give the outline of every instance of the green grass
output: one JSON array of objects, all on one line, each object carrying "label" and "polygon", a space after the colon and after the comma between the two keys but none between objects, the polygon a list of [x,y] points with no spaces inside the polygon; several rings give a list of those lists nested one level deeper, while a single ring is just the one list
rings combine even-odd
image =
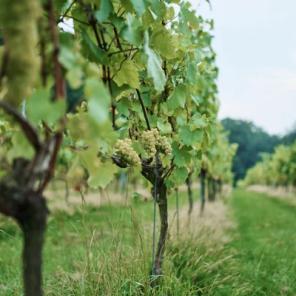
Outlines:
[{"label": "green grass", "polygon": [[[53,296],[73,295],[111,295],[202,295],[204,291],[211,289],[213,285],[210,279],[215,276],[215,269],[206,271],[210,264],[217,260],[213,259],[222,255],[220,247],[219,253],[215,253],[217,249],[207,250],[200,250],[198,241],[184,243],[189,246],[192,242],[192,249],[183,249],[184,242],[171,241],[168,245],[168,254],[165,263],[165,273],[162,288],[151,290],[148,277],[151,261],[151,227],[153,206],[151,202],[135,202],[130,206],[104,206],[97,208],[88,206],[79,209],[72,214],[60,211],[52,213],[49,218],[44,253],[44,282],[45,294]],[[21,233],[13,221],[1,217],[0,222],[0,296],[21,295],[21,271],[20,267],[21,245]],[[187,257],[191,252],[190,261],[188,257],[187,275],[192,269],[195,279],[180,274],[182,251]],[[187,197],[185,193],[180,193],[180,207],[187,206]],[[172,195],[169,199],[169,208],[173,209],[175,205],[175,199]],[[199,275],[203,277],[208,273],[207,280],[201,285]]]},{"label": "green grass", "polygon": [[[211,232],[200,233],[198,237],[186,237],[178,240],[171,238],[167,246],[165,265],[165,274],[161,288],[152,290],[149,284],[149,273],[151,261],[151,226],[153,206],[151,202],[135,202],[130,206],[107,205],[99,208],[87,206],[78,209],[72,214],[61,211],[52,213],[49,218],[44,255],[44,282],[45,294],[51,296],[143,295],[182,296],[206,295],[211,296],[288,295],[296,296],[296,263],[295,259],[296,237],[295,231],[296,219],[296,208],[284,202],[258,194],[235,191],[229,205],[233,212],[237,227],[229,233],[233,239],[226,244],[211,239]],[[21,233],[13,221],[0,217],[0,296],[21,295],[21,272],[20,268],[21,246]],[[180,206],[187,206],[186,194],[182,192]],[[175,198],[170,196],[170,209],[174,210]]]},{"label": "green grass", "polygon": [[241,267],[241,275],[245,281],[252,287],[249,295],[264,295],[268,296],[289,295],[296,295],[296,207],[287,203],[286,201],[275,198],[268,197],[264,194],[248,193],[241,191],[236,191],[231,201],[231,205],[234,211],[234,216],[237,223],[237,231],[231,244],[237,251],[237,259]]}]

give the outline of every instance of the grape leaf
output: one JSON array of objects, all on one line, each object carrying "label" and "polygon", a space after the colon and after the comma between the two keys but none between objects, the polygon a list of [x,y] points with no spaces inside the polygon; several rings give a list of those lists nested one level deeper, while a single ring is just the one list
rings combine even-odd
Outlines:
[{"label": "grape leaf", "polygon": [[127,24],[122,33],[124,39],[132,44],[132,45],[139,46],[142,44],[143,38],[143,31],[142,26],[140,20],[136,18],[136,17],[129,13],[128,13],[126,18],[127,20]]},{"label": "grape leaf", "polygon": [[101,0],[100,7],[100,9],[95,12],[95,16],[98,21],[101,22],[102,22],[108,19],[109,15],[111,14],[113,10],[113,6],[111,0]]},{"label": "grape leaf", "polygon": [[108,62],[108,58],[105,52],[97,46],[89,36],[87,32],[83,29],[81,30],[82,42],[82,43],[85,55],[88,57],[90,61],[103,64],[107,64]]},{"label": "grape leaf", "polygon": [[66,112],[66,100],[51,101],[51,95],[49,90],[43,89],[37,89],[27,101],[26,106],[26,110],[28,118],[35,124],[37,124],[43,121],[49,124],[54,124],[63,117]]},{"label": "grape leaf", "polygon": [[130,85],[133,88],[139,88],[140,86],[139,76],[137,67],[133,61],[132,60],[128,60],[122,64],[121,68],[118,73],[115,74],[114,80],[117,84],[119,86],[126,84]]},{"label": "grape leaf", "polygon": [[88,100],[88,110],[91,117],[92,118],[99,124],[103,123],[107,121],[109,117],[109,108],[111,103],[111,99],[109,94],[107,90],[101,81],[98,80],[93,78],[91,78],[86,80],[85,87],[85,95]]},{"label": "grape leaf", "polygon": [[146,54],[148,59],[147,63],[147,67],[148,75],[153,81],[155,89],[159,92],[163,91],[166,82],[166,78],[164,72],[162,68],[162,61],[160,57],[149,47],[149,36],[147,30],[145,33],[145,37],[144,50]]},{"label": "grape leaf", "polygon": [[167,105],[169,109],[174,110],[178,108],[179,107],[184,108],[186,101],[186,97],[187,95],[186,90],[186,86],[184,85],[178,85],[170,96],[168,100]]},{"label": "grape leaf", "polygon": [[118,170],[118,168],[111,162],[100,163],[99,168],[96,166],[93,170],[89,168],[88,169],[90,175],[87,181],[89,186],[95,189],[99,187],[100,188],[104,188],[114,179],[114,175]]},{"label": "grape leaf", "polygon": [[176,187],[177,185],[181,185],[185,183],[186,179],[188,176],[188,172],[187,168],[183,167],[176,167],[173,172],[169,178],[168,180],[172,187]]},{"label": "grape leaf", "polygon": [[145,4],[144,0],[130,0],[130,1],[132,4],[135,10],[139,17],[140,16],[145,12]]},{"label": "grape leaf", "polygon": [[202,130],[198,129],[197,129],[193,131],[187,126],[181,126],[179,132],[180,138],[182,143],[187,146],[191,146],[202,142],[204,132]]},{"label": "grape leaf", "polygon": [[155,50],[166,59],[171,59],[175,57],[176,56],[176,52],[175,51],[177,47],[177,45],[175,41],[175,39],[171,34],[166,28],[163,27],[153,33],[151,37],[151,47]]},{"label": "grape leaf", "polygon": [[173,148],[174,164],[178,167],[184,167],[188,166],[191,160],[190,150],[189,148],[185,146],[181,148],[179,146],[177,143],[173,143],[172,148]]}]

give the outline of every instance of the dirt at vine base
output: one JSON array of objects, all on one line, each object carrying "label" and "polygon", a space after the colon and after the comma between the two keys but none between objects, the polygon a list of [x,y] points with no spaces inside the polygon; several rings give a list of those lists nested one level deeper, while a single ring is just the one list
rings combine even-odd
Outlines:
[{"label": "dirt at vine base", "polygon": [[45,194],[48,201],[48,206],[51,211],[60,210],[69,212],[73,212],[76,208],[85,204],[97,207],[104,205],[113,204],[119,204],[124,205],[128,203],[131,196],[135,192],[144,199],[149,199],[150,195],[148,191],[142,188],[133,188],[129,193],[125,192],[115,192],[111,189],[91,191],[82,195],[78,192],[70,189],[68,197],[67,197],[64,189],[60,188],[56,189],[50,188]]},{"label": "dirt at vine base", "polygon": [[[140,199],[146,200],[150,200],[151,196],[150,189],[146,189],[140,186],[131,186],[128,190],[128,192],[124,191],[121,192],[117,191],[111,186],[104,190],[90,191],[82,195],[78,191],[70,190],[67,198],[65,188],[63,188],[63,184],[55,184],[59,186],[50,188],[46,191],[45,195],[47,199],[50,210],[63,210],[68,212],[72,212],[76,208],[84,204],[85,204],[97,207],[108,204],[118,204],[125,205],[129,203],[131,198],[133,198],[134,194],[138,195]],[[179,187],[179,191],[186,191],[187,189],[186,185],[184,185]],[[192,189],[198,189],[200,185],[196,184],[192,184]]]},{"label": "dirt at vine base", "polygon": [[220,199],[214,202],[207,202],[203,214],[200,213],[200,203],[196,202],[189,218],[188,213],[188,207],[182,207],[179,211],[179,235],[177,229],[177,215],[176,211],[171,211],[169,216],[170,234],[175,237],[191,236],[200,238],[203,236],[207,237],[211,237],[211,240],[206,239],[205,241],[218,241],[222,243],[227,243],[230,239],[230,237],[227,230],[234,228],[234,223],[231,218],[228,209],[224,199]]},{"label": "dirt at vine base", "polygon": [[294,188],[276,187],[260,185],[253,185],[251,186],[250,186],[246,189],[249,191],[260,193],[264,193],[272,197],[277,198],[284,199],[289,202],[296,205],[296,189]]},{"label": "dirt at vine base", "polygon": [[[226,204],[227,198],[230,194],[230,188],[224,187],[223,198],[219,197],[216,202],[206,202],[205,208],[202,214],[200,212],[200,201],[195,202],[191,215],[188,215],[188,206],[187,204],[179,209],[179,236],[177,233],[177,215],[176,210],[170,210],[169,215],[169,232],[171,237],[182,237],[183,235],[190,236],[197,236],[200,238],[203,236],[210,236],[212,242],[215,241],[226,242],[230,239],[227,234],[227,230],[234,227],[232,220],[228,212],[228,208]],[[111,189],[89,192],[82,197],[79,193],[71,190],[67,199],[65,196],[65,190],[60,187],[57,190],[52,188],[46,192],[49,208],[52,211],[60,210],[72,213],[78,208],[85,204],[97,207],[104,205],[112,204],[125,205],[129,203],[132,195],[136,192],[142,199],[149,200],[151,199],[150,191],[141,187],[137,187],[130,189],[127,197],[127,192],[115,192]],[[188,187],[184,186],[180,186],[179,191],[186,191]],[[198,189],[198,184],[193,184],[194,189]]]}]

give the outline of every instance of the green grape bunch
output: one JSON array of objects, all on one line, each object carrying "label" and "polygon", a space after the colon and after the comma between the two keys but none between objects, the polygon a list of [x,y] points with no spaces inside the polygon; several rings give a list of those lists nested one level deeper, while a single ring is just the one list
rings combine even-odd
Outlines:
[{"label": "green grape bunch", "polygon": [[140,139],[146,153],[147,153],[148,157],[154,157],[157,151],[166,155],[170,155],[172,153],[172,149],[168,139],[165,137],[160,135],[159,131],[155,128],[154,129],[146,131],[143,132]]},{"label": "green grape bunch", "polygon": [[121,139],[116,142],[115,147],[115,156],[120,158],[120,160],[129,165],[134,166],[140,166],[141,164],[141,160],[139,156],[132,146],[132,142],[131,140],[127,138],[128,139]]},{"label": "green grape bunch", "polygon": [[152,129],[152,130],[145,131],[141,134],[140,141],[142,143],[143,147],[149,158],[153,158],[155,155],[157,150],[156,149],[156,140],[158,135],[158,131],[156,129]]},{"label": "green grape bunch", "polygon": [[166,155],[171,155],[172,153],[172,148],[170,143],[167,137],[163,136],[159,136],[158,138],[157,145],[157,150],[158,150],[162,153]]}]

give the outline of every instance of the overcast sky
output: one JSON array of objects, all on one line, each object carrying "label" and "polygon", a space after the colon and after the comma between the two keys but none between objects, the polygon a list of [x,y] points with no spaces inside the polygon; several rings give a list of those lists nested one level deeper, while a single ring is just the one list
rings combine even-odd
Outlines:
[{"label": "overcast sky", "polygon": [[277,0],[212,0],[212,12],[204,0],[199,4],[200,0],[191,0],[193,7],[200,13],[211,17],[215,19],[214,46],[217,53],[217,62],[220,69],[219,82],[219,96],[221,103],[220,118],[229,117],[246,119],[251,120],[271,133],[283,133],[290,129],[296,121],[296,0],[290,0],[281,1]]}]

